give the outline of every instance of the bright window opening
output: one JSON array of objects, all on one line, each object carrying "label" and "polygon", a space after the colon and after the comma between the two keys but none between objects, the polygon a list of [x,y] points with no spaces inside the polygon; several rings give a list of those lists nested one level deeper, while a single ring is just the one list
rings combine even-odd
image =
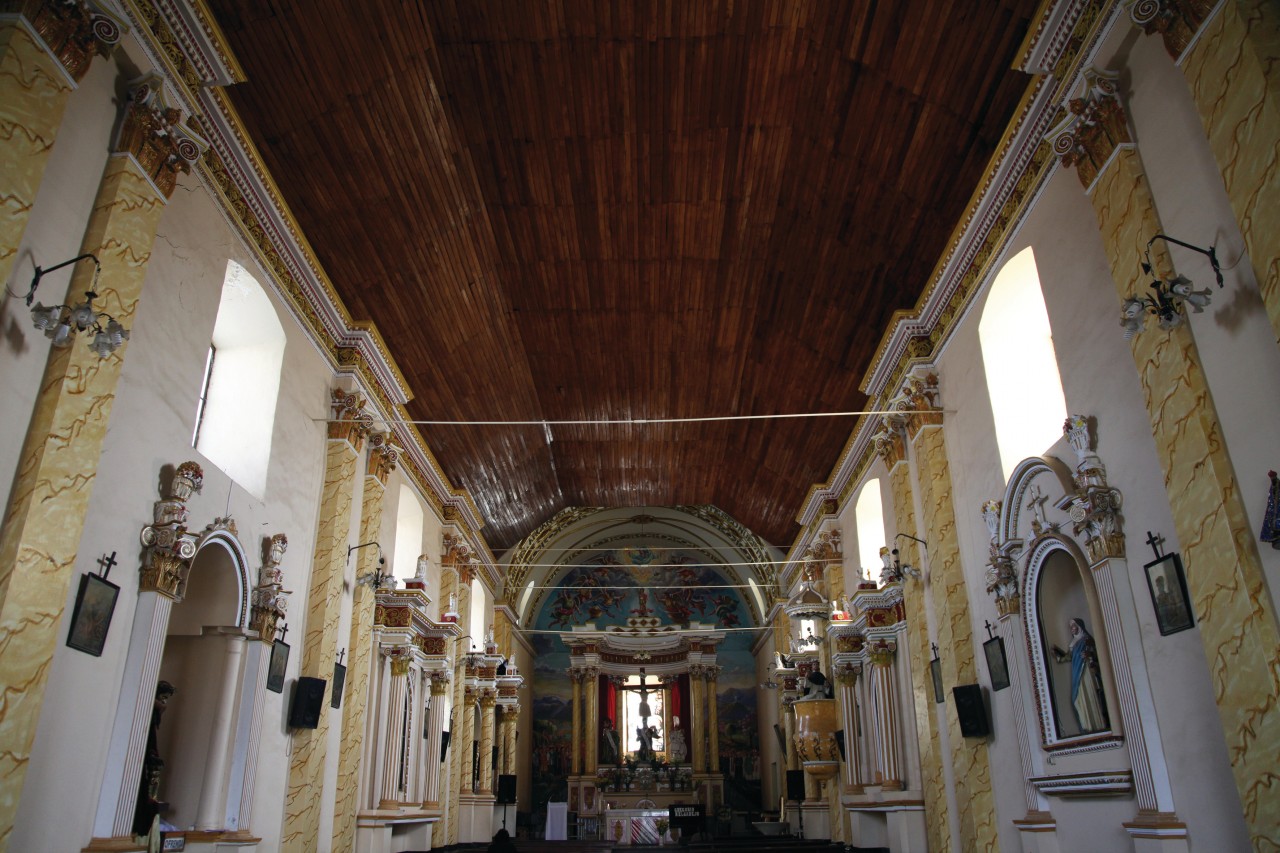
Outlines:
[{"label": "bright window opening", "polygon": [[421,504],[414,490],[401,483],[399,494],[393,562],[391,570],[397,579],[402,580],[411,579],[416,575],[418,558],[422,551],[424,515]]},{"label": "bright window opening", "polygon": [[478,578],[472,580],[471,585],[470,622],[471,646],[473,650],[483,650],[487,633],[487,612],[484,587]]},{"label": "bright window opening", "polygon": [[1041,455],[1061,437],[1066,408],[1051,331],[1032,249],[1028,247],[1006,263],[992,284],[979,325],[979,336],[1004,478],[1008,479],[1019,462],[1028,457]]},{"label": "bright window opening", "polygon": [[[275,414],[286,336],[269,298],[258,282],[241,265],[229,260],[212,340],[211,354],[207,361],[201,409],[197,416],[196,449],[251,494],[261,500],[265,495]],[[211,356],[216,348],[216,362]]]},{"label": "bright window opening", "polygon": [[870,577],[875,578],[879,576],[881,564],[879,553],[888,540],[885,527],[880,483],[879,479],[872,479],[863,485],[861,493],[855,506],[855,519],[858,543],[858,556],[861,570],[869,573]]}]

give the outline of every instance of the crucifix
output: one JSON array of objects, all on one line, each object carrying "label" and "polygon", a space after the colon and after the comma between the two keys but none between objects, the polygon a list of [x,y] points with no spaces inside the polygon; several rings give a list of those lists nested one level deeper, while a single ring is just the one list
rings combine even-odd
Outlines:
[{"label": "crucifix", "polygon": [[341,666],[343,663],[343,658],[345,655],[347,649],[342,649],[338,654],[336,663]]},{"label": "crucifix", "polygon": [[105,554],[97,559],[97,563],[102,569],[100,576],[103,580],[107,580],[111,569],[117,564],[116,556],[117,552],[113,551],[109,556]]},{"label": "crucifix", "polygon": [[1163,558],[1165,555],[1161,553],[1161,546],[1164,540],[1163,537],[1148,531],[1148,536],[1145,542],[1153,548],[1154,556],[1157,561]]},{"label": "crucifix", "polygon": [[279,628],[279,635],[277,638],[280,642],[284,641],[287,634],[288,628],[287,622]]}]

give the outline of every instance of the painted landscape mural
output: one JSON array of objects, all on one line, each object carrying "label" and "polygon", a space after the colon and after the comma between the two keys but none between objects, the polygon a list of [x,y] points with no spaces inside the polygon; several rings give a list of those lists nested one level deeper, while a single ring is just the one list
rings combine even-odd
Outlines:
[{"label": "painted landscape mural", "polygon": [[[555,633],[592,623],[596,628],[627,625],[629,617],[657,618],[665,626],[694,622],[725,629],[751,628],[755,624],[738,588],[718,570],[681,551],[657,551],[641,547],[600,553],[566,572],[545,598],[532,623],[536,661],[533,675],[534,709],[533,777],[535,809],[542,810],[548,801],[563,801],[571,768],[572,690],[567,673],[570,663],[568,650]],[[717,663],[723,668],[717,682],[718,718],[721,770],[725,776],[726,801],[731,807],[749,810],[760,809],[760,775],[755,673],[750,647],[757,634],[752,630],[730,630],[717,653]],[[672,589],[644,589],[671,585]]]}]

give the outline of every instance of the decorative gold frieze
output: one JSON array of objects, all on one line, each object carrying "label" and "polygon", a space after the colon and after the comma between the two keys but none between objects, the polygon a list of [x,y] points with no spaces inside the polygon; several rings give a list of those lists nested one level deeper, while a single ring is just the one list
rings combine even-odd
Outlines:
[{"label": "decorative gold frieze", "polygon": [[1095,69],[1087,69],[1084,73],[1083,94],[1069,102],[1070,116],[1049,134],[1055,153],[1064,167],[1075,168],[1082,185],[1087,189],[1118,147],[1132,143],[1124,111],[1117,97],[1116,81],[1117,75]]},{"label": "decorative gold frieze", "polygon": [[331,400],[332,415],[327,430],[329,440],[347,441],[359,452],[362,448],[365,437],[373,430],[373,416],[365,410],[366,402],[363,396],[357,392],[348,394],[340,389],[333,389]]},{"label": "decorative gold frieze", "polygon": [[95,55],[106,57],[119,41],[125,29],[120,19],[98,2],[59,2],[55,0],[19,0],[15,2],[0,4],[0,11],[15,11],[27,19],[41,39],[73,80],[78,82],[83,79]]},{"label": "decorative gold frieze", "polygon": [[208,142],[183,122],[182,111],[168,104],[163,77],[150,75],[134,83],[130,89],[128,105],[115,148],[116,152],[131,154],[155,188],[166,198],[172,197],[179,172],[188,173],[208,147]]},{"label": "decorative gold frieze", "polygon": [[1149,35],[1159,33],[1168,53],[1174,60],[1178,60],[1186,49],[1214,6],[1213,0],[1137,0],[1129,10],[1130,18]]}]

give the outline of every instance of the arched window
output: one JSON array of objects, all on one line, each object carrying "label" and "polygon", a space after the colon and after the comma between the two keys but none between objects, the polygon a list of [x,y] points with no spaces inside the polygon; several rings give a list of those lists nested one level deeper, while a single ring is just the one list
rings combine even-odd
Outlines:
[{"label": "arched window", "polygon": [[412,579],[417,573],[417,559],[422,550],[424,514],[416,492],[406,484],[401,484],[399,494],[392,572],[398,580]]},{"label": "arched window", "polygon": [[855,518],[858,546],[858,557],[860,564],[859,574],[864,570],[868,570],[873,578],[878,576],[880,564],[879,549],[886,544],[887,536],[885,527],[880,483],[879,479],[871,479],[864,484],[861,493],[855,506]]},{"label": "arched window", "polygon": [[279,385],[286,336],[268,296],[256,280],[240,264],[229,260],[208,357],[192,443],[200,453],[258,499],[264,499]]},{"label": "arched window", "polygon": [[1006,482],[1018,463],[1027,457],[1041,455],[1061,437],[1066,408],[1050,327],[1033,251],[1028,247],[1005,263],[992,284],[979,325],[979,336],[1003,473]]}]

